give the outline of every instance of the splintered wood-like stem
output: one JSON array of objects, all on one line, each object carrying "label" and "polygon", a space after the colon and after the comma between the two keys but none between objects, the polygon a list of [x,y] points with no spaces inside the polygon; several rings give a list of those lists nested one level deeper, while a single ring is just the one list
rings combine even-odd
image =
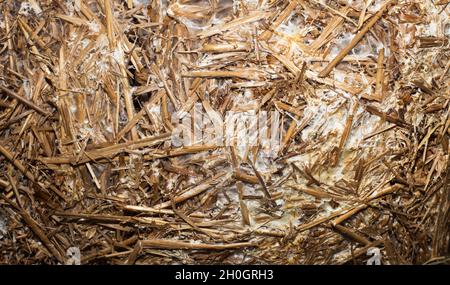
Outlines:
[{"label": "splintered wood-like stem", "polygon": [[238,192],[239,198],[240,209],[241,211],[242,217],[244,224],[249,225],[250,225],[250,216],[248,208],[243,199],[244,189],[243,190],[243,185],[241,182],[237,182],[236,184]]},{"label": "splintered wood-like stem", "polygon": [[[173,105],[174,105],[175,109],[177,109],[179,108],[179,104],[175,98],[174,94],[173,93],[169,87],[164,77],[161,73],[157,66],[153,64],[151,67],[152,69],[158,77],[161,82],[162,82],[165,89],[166,93]],[[163,107],[164,109],[164,106]]]},{"label": "splintered wood-like stem", "polygon": [[344,57],[359,43],[364,36],[377,22],[382,16],[389,4],[385,4],[370,20],[354,37],[351,41],[333,60],[319,73],[319,77],[324,77],[328,76],[335,66],[339,64]]},{"label": "splintered wood-like stem", "polygon": [[7,41],[9,64],[10,66],[8,67],[12,70],[14,70],[13,48],[12,37],[11,39],[12,36],[10,32],[9,14],[7,10],[5,9],[3,12],[4,17],[5,29],[6,29]]},{"label": "splintered wood-like stem", "polygon": [[367,0],[365,4],[363,9],[362,9],[361,13],[359,17],[358,25],[358,29],[361,28],[364,22],[366,13],[368,7],[372,4],[373,0]]},{"label": "splintered wood-like stem", "polygon": [[303,112],[302,109],[304,109],[304,106],[298,107],[296,108],[291,106],[291,105],[284,103],[280,101],[275,101],[275,105],[279,108],[286,111],[291,113],[299,117],[301,117],[303,116]]},{"label": "splintered wood-like stem", "polygon": [[396,124],[396,125],[404,128],[411,129],[412,127],[412,125],[399,118],[389,115],[379,110],[375,107],[370,105],[367,105],[366,108],[367,111],[372,114],[380,117],[388,122]]},{"label": "splintered wood-like stem", "polygon": [[267,188],[266,184],[263,178],[260,174],[258,170],[256,168],[254,164],[250,158],[249,156],[248,158],[248,162],[252,168],[255,173],[256,176],[261,186],[262,186],[263,192],[266,197],[266,198],[271,199],[272,197],[270,193]]},{"label": "splintered wood-like stem", "polygon": [[296,128],[297,128],[297,121],[298,117],[297,117],[293,119],[289,126],[288,131],[287,131],[282,143],[283,147],[284,150],[287,146],[294,133]]},{"label": "splintered wood-like stem", "polygon": [[236,179],[237,180],[251,184],[258,184],[259,182],[257,177],[252,175],[249,175],[240,170],[236,170],[234,174],[234,175]]},{"label": "splintered wood-like stem", "polygon": [[346,227],[340,225],[336,225],[333,227],[343,234],[355,240],[360,243],[365,245],[370,244],[370,241],[365,238],[359,234],[353,231]]},{"label": "splintered wood-like stem", "polygon": [[381,129],[383,130],[374,131],[373,133],[369,134],[362,139],[365,140],[366,140],[371,138],[384,132],[394,129],[397,126],[395,125],[391,125],[391,126]]},{"label": "splintered wood-like stem", "polygon": [[361,204],[351,209],[344,214],[332,221],[332,224],[334,227],[339,224],[351,217],[357,213],[367,208],[369,206],[365,204]]},{"label": "splintered wood-like stem", "polygon": [[193,77],[214,78],[238,78],[250,80],[259,80],[263,79],[263,75],[262,72],[249,70],[242,70],[238,71],[193,71],[185,73],[181,76],[188,77]]},{"label": "splintered wood-like stem", "polygon": [[55,157],[41,158],[41,162],[52,164],[80,164],[104,158],[112,158],[118,154],[127,150],[132,150],[144,147],[149,147],[160,143],[165,141],[169,139],[171,135],[170,133],[166,133],[160,135],[146,138],[134,141],[130,141],[125,143],[117,144],[106,147],[84,152],[82,156]]},{"label": "splintered wood-like stem", "polygon": [[241,51],[247,51],[247,52],[251,50],[251,46],[249,44],[245,43],[241,43],[237,42],[238,43],[226,44],[220,43],[214,44],[208,43],[202,46],[201,51],[205,52],[218,53],[234,52]]},{"label": "splintered wood-like stem", "polygon": [[[331,36],[333,32],[334,32],[340,27],[341,27],[344,22],[344,18],[341,16],[334,16],[331,20],[323,30],[319,37],[313,41],[310,45],[311,50],[314,52],[321,48],[327,41]],[[349,7],[345,7],[342,12],[345,16],[350,11]]]},{"label": "splintered wood-like stem", "polygon": [[133,128],[144,115],[150,106],[156,103],[160,99],[162,94],[158,92],[158,94],[148,101],[139,112],[138,114],[137,114],[130,120],[128,122],[120,131],[117,135],[116,137],[116,141],[118,141],[128,132]]}]

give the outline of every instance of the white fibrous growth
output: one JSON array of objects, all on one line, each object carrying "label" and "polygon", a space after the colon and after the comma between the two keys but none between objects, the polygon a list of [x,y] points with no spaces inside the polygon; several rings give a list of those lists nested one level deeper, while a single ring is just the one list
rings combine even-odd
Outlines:
[{"label": "white fibrous growth", "polygon": [[385,0],[374,0],[372,5],[369,6],[367,10],[371,13],[375,13],[379,11],[386,2]]},{"label": "white fibrous growth", "polygon": [[6,235],[7,231],[7,226],[5,218],[1,215],[1,212],[0,215],[0,239],[1,239]]},{"label": "white fibrous growth", "polygon": [[303,37],[313,30],[316,29],[314,26],[307,26],[302,24],[301,22],[301,18],[296,17],[292,17],[287,23],[284,23],[279,26],[279,30],[284,33],[291,36],[299,36]]},{"label": "white fibrous growth", "polygon": [[23,86],[25,94],[25,97],[30,99],[32,95],[30,83],[28,80],[24,80],[23,82]]},{"label": "white fibrous growth", "polygon": [[111,57],[119,64],[122,64],[124,60],[124,52],[121,46],[120,45],[111,53]]},{"label": "white fibrous growth", "polygon": [[354,34],[347,32],[338,37],[335,43],[330,52],[330,56],[333,57],[337,56],[342,49],[348,45],[353,38],[354,36]]}]

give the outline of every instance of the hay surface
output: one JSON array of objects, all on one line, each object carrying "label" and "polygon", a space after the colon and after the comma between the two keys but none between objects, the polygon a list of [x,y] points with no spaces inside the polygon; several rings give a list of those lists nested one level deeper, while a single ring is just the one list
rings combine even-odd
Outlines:
[{"label": "hay surface", "polygon": [[[6,0],[0,2],[0,264],[67,263],[67,248],[79,247],[82,264],[365,264],[369,247],[380,247],[384,264],[449,263],[449,216],[450,158],[449,154],[450,96],[450,6],[447,0],[399,1],[285,0],[180,0],[176,1],[152,0],[69,0],[65,1],[31,0],[24,1]],[[264,156],[260,147],[220,146],[205,139],[192,146],[175,147],[170,137],[174,127],[171,115],[192,113],[196,102],[206,114],[216,110],[224,119],[228,111],[280,111],[280,124],[275,126],[283,136],[275,157]]]}]

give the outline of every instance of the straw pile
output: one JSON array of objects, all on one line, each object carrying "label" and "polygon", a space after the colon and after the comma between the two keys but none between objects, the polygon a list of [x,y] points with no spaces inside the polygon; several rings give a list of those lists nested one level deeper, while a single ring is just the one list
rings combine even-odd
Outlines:
[{"label": "straw pile", "polygon": [[[67,248],[79,247],[82,264],[364,264],[370,247],[381,248],[383,264],[449,263],[450,91],[450,1],[334,0],[121,0],[3,0],[0,9],[0,263],[28,264],[43,263],[67,263]],[[171,135],[174,129],[173,114],[193,114],[196,105],[207,115],[217,112],[225,119],[227,112],[279,112],[279,123],[269,127],[281,133],[281,143],[274,156],[263,155],[260,146],[222,145],[203,139],[192,145],[174,146]]]}]

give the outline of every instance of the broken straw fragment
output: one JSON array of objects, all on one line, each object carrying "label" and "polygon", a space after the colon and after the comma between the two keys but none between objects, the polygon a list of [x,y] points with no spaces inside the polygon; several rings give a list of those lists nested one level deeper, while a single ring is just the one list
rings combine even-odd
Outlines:
[{"label": "broken straw fragment", "polygon": [[389,1],[377,12],[363,28],[362,30],[358,32],[348,45],[322,70],[319,74],[319,77],[324,77],[328,76],[335,66],[339,64],[344,57],[355,47],[364,36],[377,22],[382,16],[385,10],[387,9],[388,5],[391,1]]}]

